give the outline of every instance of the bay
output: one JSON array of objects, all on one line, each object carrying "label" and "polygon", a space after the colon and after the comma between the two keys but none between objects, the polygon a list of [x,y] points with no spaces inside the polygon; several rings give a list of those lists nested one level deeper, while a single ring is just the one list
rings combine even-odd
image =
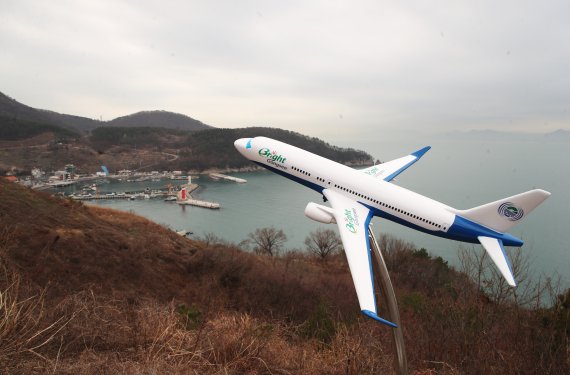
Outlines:
[{"label": "bay", "polygon": [[[482,139],[474,140],[430,139],[432,150],[417,163],[397,178],[394,183],[459,209],[470,208],[536,188],[541,188],[551,192],[552,196],[509,232],[525,240],[522,251],[527,252],[531,260],[533,276],[561,277],[563,286],[570,287],[570,227],[567,220],[570,209],[570,169],[567,165],[570,160],[570,143],[534,140]],[[173,229],[189,229],[198,237],[210,232],[229,242],[239,243],[257,228],[273,226],[284,231],[287,236],[286,249],[304,249],[304,240],[309,233],[320,227],[328,227],[304,217],[303,211],[309,201],[323,204],[321,195],[273,173],[264,171],[260,172],[232,174],[249,181],[245,184],[211,180],[206,175],[195,181],[201,188],[193,194],[196,198],[221,203],[221,210],[212,210],[155,200],[117,200],[99,201],[93,204],[133,212]],[[372,222],[375,232],[392,235],[424,248],[452,264],[457,264],[457,251],[460,243],[427,235],[376,217]],[[387,140],[355,142],[352,147],[366,150],[384,162],[405,155],[426,145],[426,140],[411,140],[392,142]],[[169,181],[156,182],[135,182],[131,183],[111,182],[100,186],[100,193],[140,190],[147,188],[164,188]]]}]

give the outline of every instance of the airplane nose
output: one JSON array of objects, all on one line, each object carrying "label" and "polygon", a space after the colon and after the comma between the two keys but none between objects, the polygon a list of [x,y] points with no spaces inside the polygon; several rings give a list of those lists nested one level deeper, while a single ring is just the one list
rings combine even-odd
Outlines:
[{"label": "airplane nose", "polygon": [[243,148],[245,148],[245,142],[243,138],[239,139],[237,139],[234,143],[235,148],[239,150]]},{"label": "airplane nose", "polygon": [[234,143],[235,148],[242,153],[246,151],[246,149],[251,147],[250,145],[248,148],[249,142],[252,140],[248,138],[243,138],[236,140]]}]

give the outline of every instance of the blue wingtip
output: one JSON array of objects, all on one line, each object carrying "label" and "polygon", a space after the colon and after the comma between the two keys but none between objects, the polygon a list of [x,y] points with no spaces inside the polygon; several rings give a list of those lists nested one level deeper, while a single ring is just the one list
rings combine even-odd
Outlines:
[{"label": "blue wingtip", "polygon": [[418,158],[421,158],[425,153],[431,149],[431,146],[427,146],[411,154],[412,155]]},{"label": "blue wingtip", "polygon": [[362,313],[367,316],[379,322],[394,328],[397,328],[397,325],[391,322],[380,317],[375,313],[371,311],[367,310],[362,310]]}]

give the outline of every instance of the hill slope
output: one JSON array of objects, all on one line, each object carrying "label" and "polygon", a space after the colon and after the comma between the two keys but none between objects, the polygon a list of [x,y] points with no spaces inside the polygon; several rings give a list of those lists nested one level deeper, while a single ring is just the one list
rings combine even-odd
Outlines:
[{"label": "hill slope", "polygon": [[[0,179],[0,327],[0,365],[4,373],[39,373],[86,374],[115,373],[231,374],[252,373],[354,374],[392,373],[390,329],[360,315],[344,256],[333,257],[325,263],[297,254],[274,259],[248,254],[232,246],[186,240],[150,221],[127,213],[93,207],[31,191]],[[448,267],[441,259],[431,259],[426,251],[416,251],[400,241],[382,241],[400,305],[411,373],[417,375],[471,373],[500,374],[568,373],[567,341],[570,334],[570,305],[567,300],[551,308],[524,309],[508,303],[492,303],[478,292],[474,285]]]}]

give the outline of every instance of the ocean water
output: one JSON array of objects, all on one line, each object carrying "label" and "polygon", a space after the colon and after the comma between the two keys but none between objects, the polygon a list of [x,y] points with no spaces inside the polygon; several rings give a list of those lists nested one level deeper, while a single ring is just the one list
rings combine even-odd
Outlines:
[{"label": "ocean water", "polygon": [[[470,208],[536,188],[541,188],[551,192],[552,196],[510,232],[526,241],[523,250],[530,255],[534,276],[543,275],[554,277],[561,276],[564,287],[570,287],[570,227],[568,223],[570,208],[570,143],[566,142],[522,140],[440,140],[431,140],[432,150],[396,179],[394,183],[459,209]],[[173,229],[187,229],[193,231],[196,237],[210,232],[230,242],[239,243],[257,228],[272,226],[284,230],[287,237],[286,249],[303,249],[306,236],[317,228],[326,226],[306,218],[303,213],[307,202],[323,203],[321,195],[269,171],[234,174],[249,181],[245,185],[224,181],[213,181],[206,176],[194,181],[202,187],[192,195],[199,199],[219,202],[222,208],[217,211],[157,200],[135,201],[116,200],[102,201],[93,204],[134,212]],[[376,233],[392,235],[425,248],[453,264],[457,264],[457,251],[460,243],[431,236],[376,217],[372,222]],[[426,145],[425,143],[403,142],[398,143],[375,141],[350,146],[366,150],[381,160],[386,161],[405,155]],[[116,182],[100,185],[101,193],[164,187],[170,182],[164,180],[159,182],[122,183]]]}]

